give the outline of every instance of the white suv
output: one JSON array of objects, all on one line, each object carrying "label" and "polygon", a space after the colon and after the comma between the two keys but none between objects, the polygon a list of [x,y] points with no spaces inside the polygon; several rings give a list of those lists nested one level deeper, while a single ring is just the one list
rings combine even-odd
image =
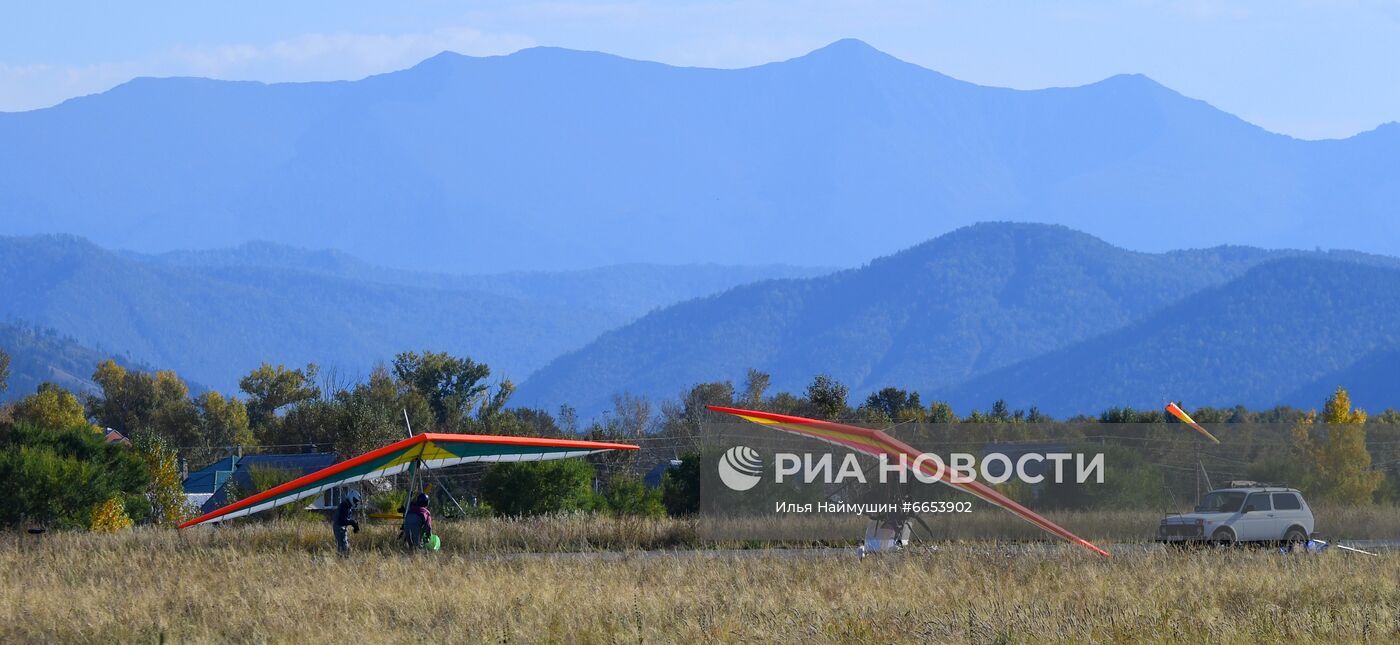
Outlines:
[{"label": "white suv", "polygon": [[1314,532],[1314,518],[1306,502],[1296,489],[1268,487],[1244,487],[1215,490],[1207,494],[1192,513],[1168,516],[1160,522],[1157,541],[1169,544],[1205,543],[1226,545],[1240,543],[1292,544],[1306,542]]}]

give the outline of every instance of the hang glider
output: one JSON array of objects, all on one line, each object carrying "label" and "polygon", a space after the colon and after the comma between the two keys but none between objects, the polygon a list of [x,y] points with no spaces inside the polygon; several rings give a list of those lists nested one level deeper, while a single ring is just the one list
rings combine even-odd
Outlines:
[{"label": "hang glider", "polygon": [[954,481],[927,460],[915,461],[922,453],[882,431],[829,422],[773,413],[716,406],[706,406],[711,410],[739,417],[751,422],[830,443],[876,457],[884,455],[898,460],[900,455],[907,455],[907,464],[916,465],[928,476],[936,477],[945,484],[968,493],[1011,512],[1046,532],[1109,558],[1109,553],[1043,517],[983,483],[975,481],[963,482]]},{"label": "hang glider", "polygon": [[400,441],[346,461],[336,464],[215,510],[179,525],[181,529],[206,523],[242,517],[311,497],[346,484],[389,476],[405,471],[417,464],[419,468],[430,469],[469,463],[487,463],[549,460],[583,456],[609,450],[637,450],[636,445],[575,440],[503,436],[424,433]]},{"label": "hang glider", "polygon": [[1196,422],[1181,408],[1173,402],[1169,402],[1166,407],[1166,411],[1201,434],[1218,445],[1220,442],[1217,438]]}]

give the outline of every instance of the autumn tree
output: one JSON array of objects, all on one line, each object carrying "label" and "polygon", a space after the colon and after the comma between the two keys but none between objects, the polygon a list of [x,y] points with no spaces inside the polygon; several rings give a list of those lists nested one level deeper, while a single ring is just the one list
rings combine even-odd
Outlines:
[{"label": "autumn tree", "polygon": [[1294,426],[1293,433],[1296,446],[1308,462],[1311,486],[1329,498],[1344,504],[1370,504],[1384,474],[1371,469],[1371,457],[1366,447],[1365,410],[1352,409],[1348,393],[1339,386],[1333,396],[1327,400],[1320,420],[1326,437],[1316,437],[1319,419],[1315,413],[1309,413]]},{"label": "autumn tree", "polygon": [[163,526],[175,526],[186,518],[185,500],[176,450],[168,446],[165,439],[153,433],[142,433],[133,440],[133,449],[144,465],[150,478],[145,493],[150,505],[152,523]]},{"label": "autumn tree", "polygon": [[768,373],[751,368],[747,371],[741,403],[747,408],[756,409],[762,406],[765,392],[770,386],[771,377]]},{"label": "autumn tree", "polygon": [[219,393],[211,390],[202,394],[193,401],[198,412],[201,433],[207,445],[218,447],[247,446],[253,445],[256,441],[252,433],[245,404],[239,400],[225,397]]},{"label": "autumn tree", "polygon": [[959,419],[949,403],[942,401],[936,401],[930,404],[927,419],[928,423],[943,424],[957,423]]},{"label": "autumn tree", "polygon": [[115,429],[129,437],[147,431],[156,433],[173,446],[205,446],[200,430],[199,414],[189,396],[188,386],[172,371],[160,371],[153,373],[130,371],[109,359],[98,364],[93,376],[100,389],[100,394],[88,397],[88,409],[100,425]]},{"label": "autumn tree", "polygon": [[47,429],[66,429],[89,424],[83,406],[73,394],[53,383],[42,383],[35,393],[21,400],[14,405],[13,418],[16,422],[25,422]]}]

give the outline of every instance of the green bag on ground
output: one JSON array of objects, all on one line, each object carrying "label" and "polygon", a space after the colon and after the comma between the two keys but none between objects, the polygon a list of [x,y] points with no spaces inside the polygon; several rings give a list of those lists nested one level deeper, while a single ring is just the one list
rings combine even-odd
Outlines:
[{"label": "green bag on ground", "polygon": [[435,533],[429,537],[428,546],[428,550],[436,551],[440,549],[441,542],[439,536]]}]

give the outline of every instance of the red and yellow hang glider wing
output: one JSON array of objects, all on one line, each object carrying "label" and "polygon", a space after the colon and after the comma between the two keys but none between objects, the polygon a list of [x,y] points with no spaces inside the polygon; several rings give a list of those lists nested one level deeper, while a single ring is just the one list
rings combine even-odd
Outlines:
[{"label": "red and yellow hang glider wing", "polygon": [[831,422],[765,412],[707,405],[710,410],[736,416],[755,423],[791,433],[813,438],[877,457],[884,455],[898,459],[901,454],[908,457],[904,462],[912,468],[916,464],[926,475],[937,478],[943,483],[968,493],[1011,512],[1047,532],[1106,557],[1109,553],[980,482],[975,481],[961,482],[955,480],[928,460],[917,460],[921,453],[880,430],[868,429]]},{"label": "red and yellow hang glider wing", "polygon": [[1173,402],[1169,402],[1166,407],[1166,411],[1201,434],[1218,445],[1220,442],[1217,438],[1196,422],[1181,408]]},{"label": "red and yellow hang glider wing", "polygon": [[636,450],[636,445],[574,440],[501,436],[426,433],[417,435],[307,475],[215,510],[180,525],[181,529],[209,522],[220,521],[248,515],[305,499],[345,484],[393,475],[405,471],[415,463],[427,469],[470,463],[537,461],[583,456],[609,450]]}]

